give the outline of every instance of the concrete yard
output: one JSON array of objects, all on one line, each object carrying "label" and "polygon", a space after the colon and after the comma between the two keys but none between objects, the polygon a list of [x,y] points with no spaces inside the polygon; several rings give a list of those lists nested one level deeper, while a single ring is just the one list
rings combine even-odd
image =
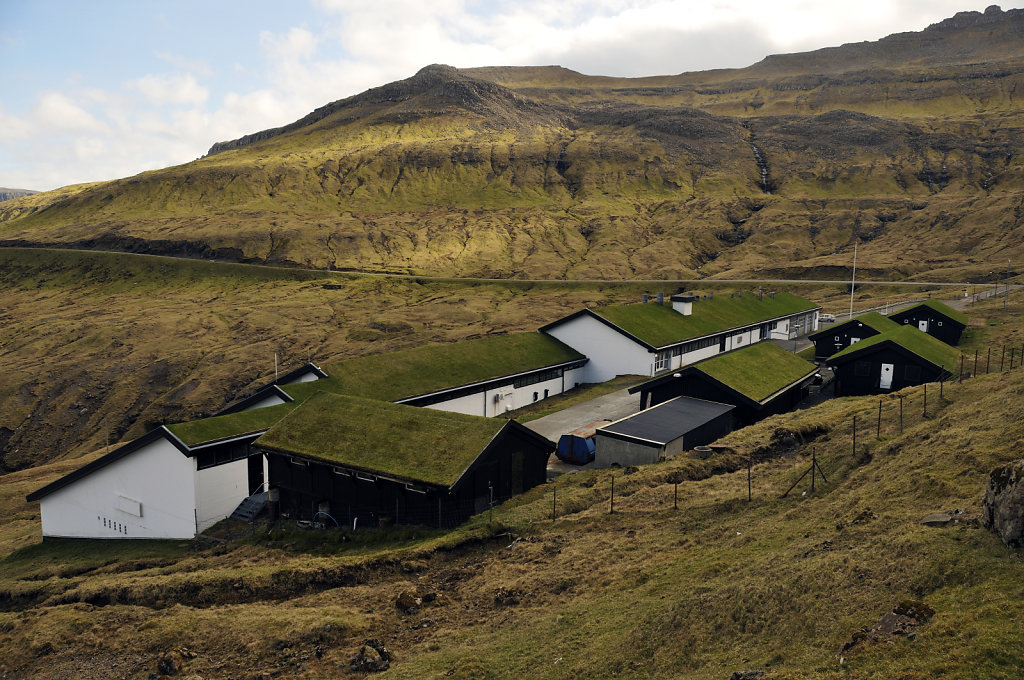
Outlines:
[{"label": "concrete yard", "polygon": [[628,387],[568,408],[553,414],[524,423],[525,426],[556,443],[561,435],[581,426],[599,419],[614,421],[639,411],[639,395],[628,395]]}]

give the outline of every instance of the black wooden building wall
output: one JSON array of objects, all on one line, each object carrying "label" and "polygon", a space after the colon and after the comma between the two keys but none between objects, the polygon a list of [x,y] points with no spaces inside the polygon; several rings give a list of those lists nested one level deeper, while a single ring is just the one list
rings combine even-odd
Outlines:
[{"label": "black wooden building wall", "polygon": [[950,345],[954,346],[958,344],[962,333],[964,329],[963,325],[928,307],[918,307],[891,314],[890,319],[902,325],[918,326],[919,321],[924,320],[928,322],[928,334]]},{"label": "black wooden building wall", "polygon": [[[685,373],[679,378],[674,378],[653,387],[649,392],[641,393],[641,403],[647,407],[656,405],[678,396],[684,396],[733,405],[737,408],[732,413],[738,427],[750,424],[773,414],[786,412],[796,407],[807,394],[807,388],[800,382],[762,407],[755,406],[756,402],[742,397],[735,391],[725,387],[698,372]],[[649,393],[650,397],[649,405],[647,397]]]},{"label": "black wooden building wall", "polygon": [[[842,363],[832,364],[836,380],[836,396],[850,396],[894,392],[902,388],[940,380],[943,376],[943,371],[929,362],[909,352],[903,352],[883,343],[870,352],[859,353],[848,358],[844,357]],[[893,364],[893,378],[891,387],[885,390],[880,387],[881,368],[883,363]],[[947,368],[945,376],[951,371]]]},{"label": "black wooden building wall", "polygon": [[546,467],[549,451],[536,443],[509,432],[491,442],[452,488],[412,481],[407,483],[347,468],[270,450],[266,451],[269,459],[269,485],[280,490],[280,511],[293,519],[312,519],[322,506],[339,525],[351,527],[355,519],[358,526],[375,526],[391,524],[417,524],[444,527],[457,526],[474,514],[486,510],[492,498],[496,504],[523,492],[546,481]]},{"label": "black wooden building wall", "polygon": [[836,325],[834,328],[827,330],[812,338],[815,349],[815,358],[824,359],[850,346],[852,338],[863,339],[877,335],[880,333],[869,325],[854,321]]}]

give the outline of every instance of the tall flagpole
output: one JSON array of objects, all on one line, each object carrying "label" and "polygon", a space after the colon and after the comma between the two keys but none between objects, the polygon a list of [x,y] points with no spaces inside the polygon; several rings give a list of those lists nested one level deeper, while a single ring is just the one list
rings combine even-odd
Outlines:
[{"label": "tall flagpole", "polygon": [[853,311],[854,292],[855,280],[856,269],[857,249],[857,244],[855,241],[855,247],[853,263],[853,269],[851,277],[850,307],[849,310],[849,318],[852,319]]}]

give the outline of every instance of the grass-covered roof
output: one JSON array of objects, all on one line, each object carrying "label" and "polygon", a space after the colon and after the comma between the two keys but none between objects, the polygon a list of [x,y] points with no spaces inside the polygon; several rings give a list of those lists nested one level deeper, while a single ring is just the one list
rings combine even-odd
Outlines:
[{"label": "grass-covered roof", "polygon": [[166,427],[187,446],[192,447],[205,443],[253,433],[268,429],[296,407],[292,402],[277,405],[170,425]]},{"label": "grass-covered roof", "polygon": [[952,320],[956,321],[966,327],[969,321],[969,317],[965,314],[937,300],[928,299],[905,309],[899,311],[896,315],[903,315],[915,309],[922,307],[929,308],[944,315]]},{"label": "grass-covered roof", "polygon": [[481,417],[326,393],[311,397],[257,440],[257,444],[271,449],[366,471],[410,480],[447,486],[453,485],[487,445],[509,421]]},{"label": "grass-covered roof", "polygon": [[453,343],[433,344],[387,353],[352,358],[325,367],[328,378],[315,381],[279,386],[290,395],[301,400],[317,392],[331,392],[387,401],[393,401],[581,359],[583,355],[552,337],[536,332],[491,336]]},{"label": "grass-covered roof", "polygon": [[820,330],[808,335],[808,338],[816,342],[818,338],[828,336],[829,334],[844,328],[850,324],[855,322],[859,322],[880,333],[898,328],[900,324],[877,312],[871,311],[848,320]]},{"label": "grass-covered roof", "polygon": [[760,300],[757,294],[747,293],[741,296],[715,295],[713,299],[702,299],[693,303],[691,315],[685,316],[672,309],[669,300],[662,305],[654,303],[638,303],[595,308],[592,312],[653,347],[661,347],[691,339],[804,311],[814,310],[819,306],[813,302],[789,293],[779,292],[773,298],[766,294]]},{"label": "grass-covered roof", "polygon": [[737,350],[718,355],[693,365],[694,367],[753,400],[760,402],[782,389],[815,371],[816,365],[805,360],[771,342],[760,342]]},{"label": "grass-covered roof", "polygon": [[859,341],[830,357],[830,361],[847,356],[887,341],[891,341],[916,354],[935,365],[952,372],[959,361],[960,353],[954,348],[913,326],[905,325],[893,330]]}]

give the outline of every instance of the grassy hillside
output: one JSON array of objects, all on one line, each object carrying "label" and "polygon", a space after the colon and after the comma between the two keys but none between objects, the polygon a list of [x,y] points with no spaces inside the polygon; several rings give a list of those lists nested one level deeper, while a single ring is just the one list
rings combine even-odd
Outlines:
[{"label": "grassy hillside", "polygon": [[[351,677],[347,663],[366,638],[382,640],[395,656],[383,678],[678,678],[722,678],[741,670],[765,670],[768,678],[1013,678],[1024,663],[1019,641],[1021,587],[1019,557],[977,524],[980,499],[991,467],[1018,456],[1024,440],[1018,405],[1024,392],[1024,370],[1019,367],[945,385],[942,401],[931,384],[927,417],[920,416],[922,388],[903,391],[908,413],[902,434],[896,427],[889,398],[881,441],[873,436],[877,397],[840,399],[738,431],[722,442],[733,448],[705,461],[685,458],[643,467],[632,473],[605,470],[569,475],[520,499],[449,534],[420,529],[341,531],[247,530],[227,543],[147,542],[58,542],[25,546],[25,539],[4,540],[0,586],[0,671],[15,677],[146,677],[166,651],[184,648],[184,673],[207,677]],[[1013,296],[1008,314],[997,300],[970,311],[975,320],[967,350],[1024,342],[1023,303]],[[936,612],[911,632],[843,649],[845,641],[908,599],[922,602]],[[29,523],[32,509],[17,500],[22,488],[0,485],[5,537],[11,522]],[[829,482],[806,480],[785,499],[780,496],[808,466],[812,446]],[[402,591],[437,595],[414,615],[400,612],[394,602]],[[957,523],[940,529],[918,524],[930,512],[961,509]],[[858,451],[852,453],[849,426],[855,413],[862,417]],[[47,481],[59,472],[48,466],[15,474]],[[746,457],[753,456],[752,501],[747,501]],[[610,475],[615,474],[615,514],[609,514]],[[557,520],[551,521],[552,489],[557,488]]]},{"label": "grassy hillside", "polygon": [[783,273],[846,277],[854,243],[859,243],[865,273],[901,277],[986,278],[999,258],[1024,256],[1024,119],[1015,96],[1024,82],[1024,16],[1016,11],[959,17],[925,31],[805,54],[775,56],[748,68],[639,79],[594,78],[555,67],[467,69],[433,65],[410,77],[325,106],[293,124],[214,145],[212,155],[185,165],[14,200],[0,205],[0,244],[45,244],[368,271],[523,278],[679,278]]}]

